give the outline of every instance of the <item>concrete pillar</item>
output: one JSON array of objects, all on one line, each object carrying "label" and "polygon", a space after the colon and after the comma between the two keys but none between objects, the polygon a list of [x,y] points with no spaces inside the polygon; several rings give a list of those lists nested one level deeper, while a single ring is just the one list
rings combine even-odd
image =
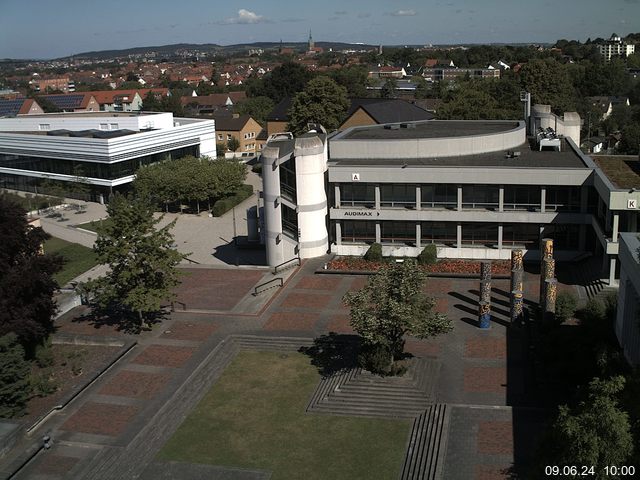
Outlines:
[{"label": "concrete pillar", "polygon": [[555,320],[556,303],[557,293],[557,286],[558,282],[556,278],[550,278],[546,279],[544,309],[543,311],[544,315],[545,322],[550,323]]},{"label": "concrete pillar", "polygon": [[416,210],[421,210],[421,188],[422,187],[418,186],[416,188]]},{"label": "concrete pillar", "polygon": [[481,302],[479,306],[479,327],[482,329],[489,329],[490,327],[491,313],[489,304],[485,302]]},{"label": "concrete pillar", "polygon": [[483,281],[490,281],[491,279],[491,261],[482,261],[480,265],[480,279]]},{"label": "concrete pillar", "polygon": [[341,202],[340,188],[340,184],[335,184],[334,189],[335,204],[335,208],[340,208]]},{"label": "concrete pillar", "polygon": [[546,187],[542,185],[541,190],[540,207],[540,211],[541,213],[545,213],[546,207]]},{"label": "concrete pillar", "polygon": [[546,290],[548,286],[547,281],[555,277],[555,260],[552,258],[544,258],[541,266],[540,281],[540,302],[541,310],[544,311],[547,294]]},{"label": "concrete pillar", "polygon": [[498,250],[502,250],[503,246],[503,226],[504,225],[500,224],[498,226]]},{"label": "concrete pillar", "polygon": [[511,269],[514,270],[522,270],[523,268],[523,250],[519,249],[515,249],[511,251]]},{"label": "concrete pillar", "polygon": [[615,276],[616,269],[616,265],[617,261],[615,256],[611,256],[609,268],[609,286],[614,286],[616,283],[616,274]]},{"label": "concrete pillar", "polygon": [[459,223],[457,225],[457,234],[456,247],[459,249],[463,248],[462,247],[462,225],[463,224]]},{"label": "concrete pillar", "polygon": [[511,293],[511,323],[519,325],[523,323],[524,317],[524,298],[522,290],[513,290]]},{"label": "concrete pillar", "polygon": [[524,273],[523,269],[513,269],[511,272],[511,291],[523,291],[524,287],[523,283]]},{"label": "concrete pillar", "polygon": [[375,227],[375,238],[376,238],[375,242],[377,243],[381,243],[381,226],[379,222],[376,222]]},{"label": "concrete pillar", "polygon": [[335,224],[336,244],[341,246],[342,242],[341,221],[336,221]]},{"label": "concrete pillar", "polygon": [[491,298],[491,281],[489,280],[482,280],[480,283],[480,303],[485,303],[490,304]]},{"label": "concrete pillar", "polygon": [[460,185],[458,185],[457,190],[457,210],[460,211],[462,210],[462,197],[463,193],[462,188],[464,188]]},{"label": "concrete pillar", "polygon": [[616,212],[616,213],[613,214],[612,241],[615,243],[619,242],[618,241],[619,225],[619,218],[620,214]]},{"label": "concrete pillar", "polygon": [[379,185],[375,185],[375,209],[378,210],[381,208],[380,202],[381,196],[380,191],[380,187]]},{"label": "concrete pillar", "polygon": [[417,248],[421,248],[421,225],[418,221],[418,223],[416,223],[416,246]]},{"label": "concrete pillar", "polygon": [[282,240],[282,218],[280,196],[280,174],[278,162],[280,155],[279,147],[267,144],[263,149],[261,158],[262,162],[263,191],[264,201],[264,217],[265,241],[267,262],[269,266],[273,267],[280,264],[286,260]]},{"label": "concrete pillar", "polygon": [[498,210],[499,212],[503,212],[504,210],[504,185],[500,185],[499,188],[499,203]]}]

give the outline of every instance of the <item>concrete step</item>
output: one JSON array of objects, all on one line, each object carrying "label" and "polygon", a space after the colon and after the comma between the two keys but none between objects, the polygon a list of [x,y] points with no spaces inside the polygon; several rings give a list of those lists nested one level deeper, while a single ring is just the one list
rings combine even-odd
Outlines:
[{"label": "concrete step", "polygon": [[420,480],[424,479],[433,480],[442,478],[443,459],[446,452],[446,440],[448,431],[449,413],[445,404],[436,404],[428,408],[415,419],[413,426],[401,476],[401,480]]},{"label": "concrete step", "polygon": [[419,414],[425,408],[417,409],[397,409],[377,407],[369,407],[346,405],[338,407],[327,405],[319,405],[312,411],[315,413],[322,413],[335,415],[352,416],[361,416],[372,417],[370,416],[393,418],[412,418]]}]

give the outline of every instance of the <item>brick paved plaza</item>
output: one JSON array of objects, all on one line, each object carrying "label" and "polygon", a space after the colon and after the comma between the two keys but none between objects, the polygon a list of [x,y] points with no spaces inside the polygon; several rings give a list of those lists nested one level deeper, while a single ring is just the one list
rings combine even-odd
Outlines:
[{"label": "brick paved plaza", "polygon": [[[313,273],[325,259],[306,262],[286,280],[284,288],[267,291],[259,313],[236,312],[241,300],[250,297],[254,286],[265,278],[265,270],[229,269],[189,269],[178,292],[178,301],[187,304],[189,310],[203,310],[199,313],[177,310],[151,330],[134,337],[124,334],[111,325],[99,326],[65,317],[60,323],[60,332],[95,338],[110,336],[135,339],[139,344],[66,409],[50,418],[42,430],[51,431],[55,441],[53,449],[40,454],[18,477],[52,480],[67,478],[109,478],[99,472],[118,472],[129,477],[160,470],[155,455],[179,423],[169,427],[164,422],[173,422],[173,401],[187,409],[214,382],[225,364],[211,365],[208,359],[224,346],[229,334],[314,338],[329,332],[351,334],[348,311],[341,300],[345,293],[361,288],[367,280],[364,276]],[[509,280],[495,280],[493,287],[494,322],[489,330],[482,331],[477,326],[478,279],[428,278],[426,291],[435,298],[437,311],[445,312],[454,320],[455,330],[448,335],[428,340],[407,339],[406,350],[415,356],[436,362],[440,366],[434,379],[436,403],[450,405],[443,478],[480,480],[507,478],[514,462],[528,461],[541,420],[539,414],[523,413],[520,408],[524,401],[535,402],[535,393],[529,390],[526,332],[507,328]],[[531,303],[537,301],[537,276],[525,276],[526,300]],[[258,472],[241,478],[267,478]],[[224,469],[214,470],[224,478]],[[169,414],[159,415],[164,407]],[[224,358],[233,358],[232,350]]]}]

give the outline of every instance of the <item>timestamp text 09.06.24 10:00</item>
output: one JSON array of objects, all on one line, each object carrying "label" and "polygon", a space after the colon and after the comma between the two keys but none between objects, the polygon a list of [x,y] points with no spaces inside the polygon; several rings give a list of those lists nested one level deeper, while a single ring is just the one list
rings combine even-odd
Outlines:
[{"label": "timestamp text 09.06.24 10:00", "polygon": [[[546,466],[544,470],[545,476],[557,477],[562,476],[572,477],[581,476],[588,477],[596,475],[596,467],[592,466],[579,466],[567,465],[565,466]],[[618,477],[634,477],[636,472],[635,466],[616,466],[612,465],[608,466],[602,467],[602,472],[605,476]]]}]

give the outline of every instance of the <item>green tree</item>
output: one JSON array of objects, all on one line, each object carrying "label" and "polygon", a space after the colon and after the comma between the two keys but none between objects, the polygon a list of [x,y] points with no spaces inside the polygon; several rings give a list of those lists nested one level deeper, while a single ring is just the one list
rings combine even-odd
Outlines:
[{"label": "green tree", "polygon": [[142,110],[151,112],[156,111],[160,111],[161,105],[156,96],[152,91],[149,91],[143,99]]},{"label": "green tree", "polygon": [[264,127],[266,123],[266,118],[275,106],[273,101],[269,97],[263,96],[250,98],[238,104],[235,108],[236,112],[242,115],[249,115]]},{"label": "green tree", "polygon": [[57,308],[52,296],[58,287],[52,276],[63,266],[61,257],[41,254],[42,243],[50,236],[39,227],[31,227],[28,223],[25,210],[15,203],[0,196],[0,272],[0,337],[9,333],[15,333],[30,355],[37,344],[43,341],[53,330],[53,315]]},{"label": "green tree", "polygon": [[395,98],[396,96],[397,84],[397,80],[394,78],[388,78],[382,86],[380,93],[380,98]]},{"label": "green tree", "polygon": [[73,178],[72,182],[71,191],[77,196],[83,199],[86,199],[86,197],[89,193],[91,189],[89,182],[85,174],[84,168],[79,164],[75,164],[73,170]]},{"label": "green tree", "polygon": [[306,132],[308,123],[320,123],[329,131],[337,129],[342,122],[349,106],[346,89],[340,86],[336,82],[325,76],[320,76],[310,81],[302,92],[295,96],[289,112],[289,122],[288,129],[297,135]]},{"label": "green tree", "polygon": [[18,416],[23,413],[27,401],[31,391],[31,387],[29,381],[29,376],[30,368],[29,364],[25,359],[25,353],[15,334],[7,334],[0,337],[0,418],[10,418]]},{"label": "green tree", "polygon": [[313,74],[303,65],[292,62],[286,62],[275,68],[261,79],[256,79],[248,82],[247,89],[247,93],[249,97],[267,96],[277,103],[286,97],[291,97],[303,90],[308,81],[313,77]]},{"label": "green tree", "polygon": [[622,136],[619,147],[619,153],[630,155],[636,155],[639,153],[640,141],[640,122],[634,122],[626,125],[621,129]]},{"label": "green tree", "polygon": [[393,361],[402,358],[404,347],[404,335],[409,334],[418,338],[427,338],[450,331],[453,327],[451,321],[443,314],[434,311],[435,300],[425,296],[422,290],[427,275],[412,261],[406,261],[400,264],[392,264],[385,266],[376,274],[370,277],[366,286],[359,291],[347,293],[343,300],[350,308],[351,327],[363,338],[364,348],[385,359],[381,366],[382,373],[393,369]]},{"label": "green tree", "polygon": [[236,152],[240,146],[240,142],[239,141],[236,137],[232,136],[229,138],[227,142],[227,146],[228,150],[232,152]]},{"label": "green tree", "polygon": [[365,65],[349,65],[332,71],[330,75],[334,81],[347,89],[347,93],[350,98],[362,98],[368,96],[367,86],[368,74],[368,70]]},{"label": "green tree", "polygon": [[553,111],[561,114],[568,111],[576,111],[576,93],[571,82],[568,72],[568,67],[553,59],[534,59],[523,65],[519,73],[522,87],[531,93],[533,103],[538,104],[546,104],[550,105]]},{"label": "green tree", "polygon": [[148,324],[152,316],[160,312],[162,304],[174,298],[173,290],[178,283],[177,264],[185,257],[173,248],[174,241],[170,230],[175,226],[175,221],[161,228],[157,228],[161,220],[154,218],[152,205],[144,199],[130,199],[117,193],[106,208],[111,221],[102,223],[98,230],[98,237],[94,246],[99,262],[109,266],[109,272],[104,276],[88,282],[84,285],[98,307],[120,316],[130,322],[125,327],[139,330],[144,323]]},{"label": "green tree", "polygon": [[612,465],[624,465],[633,452],[633,444],[629,423],[628,414],[620,409],[617,397],[624,388],[625,380],[621,375],[607,380],[595,378],[590,382],[586,399],[573,409],[566,406],[561,406],[548,438],[544,440],[545,444],[542,462],[547,465],[591,465],[595,467],[595,478],[600,479],[611,478],[605,476],[604,467]]}]

